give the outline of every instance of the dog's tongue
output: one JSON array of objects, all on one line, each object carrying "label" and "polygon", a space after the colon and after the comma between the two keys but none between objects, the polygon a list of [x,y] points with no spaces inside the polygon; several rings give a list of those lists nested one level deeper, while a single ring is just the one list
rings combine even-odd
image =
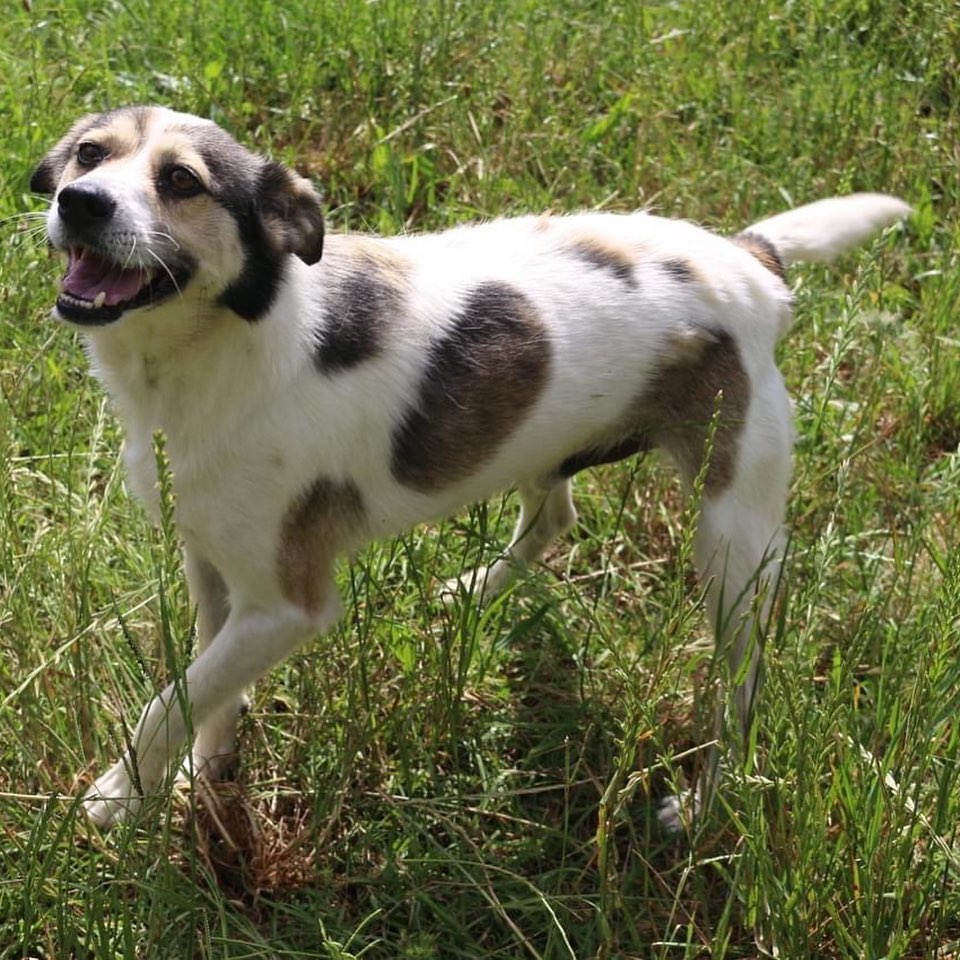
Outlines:
[{"label": "dog's tongue", "polygon": [[88,249],[70,250],[68,268],[63,280],[63,290],[74,297],[93,302],[101,292],[106,296],[102,302],[106,305],[114,305],[133,299],[147,282],[147,274],[139,269],[124,269],[116,265],[102,260]]}]

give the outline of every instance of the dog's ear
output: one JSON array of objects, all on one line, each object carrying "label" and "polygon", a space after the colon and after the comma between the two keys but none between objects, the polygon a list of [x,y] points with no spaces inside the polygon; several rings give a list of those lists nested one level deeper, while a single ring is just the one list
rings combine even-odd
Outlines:
[{"label": "dog's ear", "polygon": [[80,118],[46,155],[40,162],[32,173],[29,183],[30,190],[35,193],[51,195],[55,192],[61,176],[73,153],[74,147],[80,136],[94,125],[99,116],[90,114]]},{"label": "dog's ear", "polygon": [[295,254],[308,265],[319,261],[322,254],[324,235],[323,213],[320,194],[309,180],[299,176],[280,163],[268,161],[261,172],[259,188],[259,207],[264,226],[279,251]]}]

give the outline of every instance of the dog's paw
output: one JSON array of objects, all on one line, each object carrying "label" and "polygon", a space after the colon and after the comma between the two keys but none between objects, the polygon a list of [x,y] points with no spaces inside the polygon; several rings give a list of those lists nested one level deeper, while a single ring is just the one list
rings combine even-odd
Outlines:
[{"label": "dog's paw", "polygon": [[443,581],[436,592],[439,598],[448,608],[460,597],[471,598],[481,602],[483,597],[486,578],[486,568]]},{"label": "dog's paw", "polygon": [[688,829],[700,812],[700,799],[699,790],[684,789],[678,794],[672,794],[664,798],[657,813],[658,821],[666,833],[675,834]]},{"label": "dog's paw", "polygon": [[136,813],[142,805],[142,798],[133,783],[123,760],[121,760],[95,781],[84,796],[85,811],[90,820],[102,828],[107,828]]},{"label": "dog's paw", "polygon": [[442,582],[438,592],[440,599],[448,606],[459,597],[464,596],[481,606],[491,601],[511,583],[515,576],[516,570],[513,564],[505,560],[500,560],[490,566],[480,567],[459,577]]},{"label": "dog's paw", "polygon": [[186,757],[178,770],[176,780],[180,782],[189,782],[197,777],[202,776],[209,780],[219,780],[230,779],[238,758],[238,754],[232,745],[214,750],[200,750],[195,746],[192,752]]},{"label": "dog's paw", "polygon": [[245,694],[237,699],[235,705],[226,707],[205,720],[196,731],[191,752],[185,759],[178,772],[178,781],[188,780],[201,774],[211,780],[227,779],[237,764],[237,726],[239,717],[250,709],[250,699]]}]

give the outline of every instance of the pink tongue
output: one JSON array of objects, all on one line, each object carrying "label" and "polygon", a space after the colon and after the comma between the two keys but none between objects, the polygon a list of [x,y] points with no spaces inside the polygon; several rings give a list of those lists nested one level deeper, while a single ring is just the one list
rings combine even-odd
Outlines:
[{"label": "pink tongue", "polygon": [[105,292],[105,305],[114,305],[133,299],[148,281],[145,272],[139,269],[123,269],[113,264],[101,260],[88,250],[82,250],[79,255],[71,250],[68,269],[63,281],[63,288],[66,293],[83,300],[94,301],[100,292]]}]

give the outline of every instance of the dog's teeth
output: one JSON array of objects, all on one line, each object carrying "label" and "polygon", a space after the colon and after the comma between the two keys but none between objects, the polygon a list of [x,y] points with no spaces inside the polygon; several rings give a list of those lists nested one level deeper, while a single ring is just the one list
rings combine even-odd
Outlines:
[{"label": "dog's teeth", "polygon": [[106,291],[100,291],[96,296],[92,302],[94,308],[98,309],[104,305],[106,298]]}]

